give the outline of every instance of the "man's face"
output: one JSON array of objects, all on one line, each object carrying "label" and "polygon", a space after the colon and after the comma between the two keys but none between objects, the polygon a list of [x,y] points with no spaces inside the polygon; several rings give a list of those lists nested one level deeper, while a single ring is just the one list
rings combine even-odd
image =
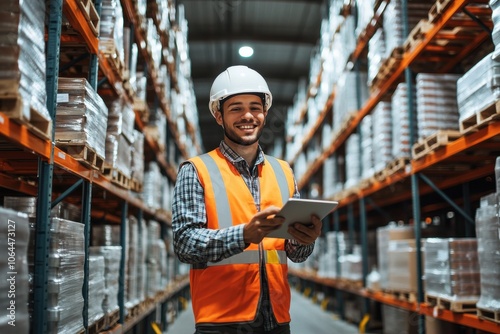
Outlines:
[{"label": "man's face", "polygon": [[216,112],[216,122],[223,127],[224,131],[225,137],[235,143],[240,145],[249,146],[255,144],[259,139],[262,133],[267,113],[264,109],[262,101],[259,96],[251,94],[244,94],[234,96],[225,101],[222,107],[223,112]]}]

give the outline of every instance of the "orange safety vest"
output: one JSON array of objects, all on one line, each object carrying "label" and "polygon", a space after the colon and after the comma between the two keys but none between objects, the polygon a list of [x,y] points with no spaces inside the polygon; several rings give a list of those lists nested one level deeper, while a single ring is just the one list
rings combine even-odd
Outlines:
[{"label": "orange safety vest", "polygon": [[[289,310],[291,297],[287,274],[288,270],[284,239],[264,238],[260,244],[251,244],[243,252],[217,262],[192,265],[190,272],[190,284],[192,303],[196,324],[208,324],[245,323],[255,321],[260,301],[261,289],[261,262],[265,264],[272,309],[278,324],[290,322]],[[220,229],[248,222],[257,211],[253,196],[236,168],[226,160],[218,148],[209,153],[190,159],[196,169],[201,183],[204,189],[208,229]],[[261,194],[261,209],[274,205],[281,207],[295,192],[293,175],[288,163],[266,155],[264,164],[258,165],[258,171]]]}]

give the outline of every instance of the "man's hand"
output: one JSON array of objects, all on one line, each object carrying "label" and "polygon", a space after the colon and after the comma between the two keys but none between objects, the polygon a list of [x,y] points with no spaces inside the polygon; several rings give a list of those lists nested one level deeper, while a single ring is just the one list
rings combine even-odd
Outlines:
[{"label": "man's hand", "polygon": [[249,223],[245,224],[244,231],[244,239],[245,243],[260,243],[264,237],[272,231],[280,227],[284,222],[284,218],[275,216],[281,209],[277,207],[273,206],[259,212],[253,216]]},{"label": "man's hand", "polygon": [[317,216],[313,215],[311,217],[311,222],[308,224],[301,223],[297,223],[291,224],[288,229],[288,233],[293,236],[295,240],[299,243],[304,245],[308,245],[312,243],[321,235],[322,227],[322,221]]}]

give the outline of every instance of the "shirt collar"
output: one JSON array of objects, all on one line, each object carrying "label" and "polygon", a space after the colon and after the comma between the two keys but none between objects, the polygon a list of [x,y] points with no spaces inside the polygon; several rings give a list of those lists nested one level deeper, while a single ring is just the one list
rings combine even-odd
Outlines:
[{"label": "shirt collar", "polygon": [[[233,165],[241,163],[246,163],[245,159],[242,157],[224,142],[226,141],[222,140],[219,146],[219,148],[221,152]],[[257,157],[255,164],[256,166],[263,163],[264,161],[264,154],[259,144],[258,148]]]}]

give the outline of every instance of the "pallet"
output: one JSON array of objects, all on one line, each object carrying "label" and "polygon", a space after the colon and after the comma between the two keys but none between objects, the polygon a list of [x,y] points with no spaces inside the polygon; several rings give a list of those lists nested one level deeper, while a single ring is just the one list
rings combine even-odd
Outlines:
[{"label": "pallet", "polygon": [[412,158],[416,160],[432,152],[441,147],[445,146],[451,142],[461,137],[462,133],[458,131],[452,130],[438,130],[437,132],[421,140],[412,146]]},{"label": "pallet", "polygon": [[428,15],[428,19],[430,23],[433,23],[437,21],[453,1],[454,0],[437,0],[435,4],[433,5],[429,11]]},{"label": "pallet", "polygon": [[99,49],[102,55],[106,61],[109,65],[114,74],[118,76],[122,81],[126,81],[128,79],[124,64],[120,58],[118,50],[114,40],[109,40],[105,39],[99,41]]},{"label": "pallet", "polygon": [[428,31],[432,28],[433,24],[425,19],[421,19],[411,31],[407,38],[403,44],[403,49],[405,53],[409,53],[413,51],[415,47],[421,43]]},{"label": "pallet", "polygon": [[143,191],[143,183],[137,180],[132,178],[129,183],[129,189],[137,193],[142,193]]},{"label": "pallet", "polygon": [[449,310],[453,312],[460,313],[476,312],[477,310],[476,304],[479,299],[471,300],[454,300],[453,298],[449,298],[441,296],[434,296],[429,294],[425,294],[425,302],[430,305],[442,309]]},{"label": "pallet", "polygon": [[394,73],[399,66],[402,60],[403,54],[403,49],[400,47],[395,47],[388,58],[383,61],[376,75],[373,79],[370,86],[370,90],[372,93],[379,88],[382,83],[389,77]]},{"label": "pallet", "polygon": [[0,95],[0,112],[2,112],[10,119],[27,127],[30,132],[43,139],[52,139],[52,120],[46,117],[41,113],[33,108],[29,108],[29,115],[23,113],[23,98],[18,94],[13,95],[7,94],[9,95]]},{"label": "pallet", "polygon": [[107,322],[106,316],[104,316],[99,319],[91,324],[88,325],[87,332],[89,334],[95,334],[99,333],[105,329],[106,325],[106,320]]},{"label": "pallet", "polygon": [[121,187],[126,189],[130,189],[130,178],[127,177],[123,172],[118,169],[114,167],[104,165],[103,170],[103,175],[109,180],[113,183]]},{"label": "pallet", "polygon": [[74,142],[72,141],[60,140],[56,140],[55,145],[66,153],[73,157],[74,159],[87,166],[99,171],[102,171],[104,166],[104,158],[98,155],[95,150],[86,143],[79,141]]},{"label": "pallet", "polygon": [[408,302],[416,302],[417,300],[416,292],[408,291],[387,290],[384,290],[384,293],[391,296],[395,299]]},{"label": "pallet", "polygon": [[400,157],[402,158],[397,158],[387,164],[386,173],[387,176],[390,176],[402,170],[404,170],[409,163],[411,159],[404,157]]},{"label": "pallet", "polygon": [[120,318],[120,314],[119,309],[112,312],[105,314],[104,319],[105,317],[105,322],[104,329],[108,329],[114,327],[118,322]]},{"label": "pallet", "polygon": [[482,110],[478,111],[466,118],[460,121],[460,132],[465,133],[476,131],[494,121],[500,118],[500,100],[491,104]]},{"label": "pallet", "polygon": [[498,310],[490,310],[478,307],[477,310],[477,314],[478,318],[484,319],[500,324],[500,311]]},{"label": "pallet", "polygon": [[81,11],[85,17],[88,23],[90,28],[96,37],[99,36],[100,18],[98,13],[94,5],[93,1],[89,0],[78,0],[78,5]]}]

